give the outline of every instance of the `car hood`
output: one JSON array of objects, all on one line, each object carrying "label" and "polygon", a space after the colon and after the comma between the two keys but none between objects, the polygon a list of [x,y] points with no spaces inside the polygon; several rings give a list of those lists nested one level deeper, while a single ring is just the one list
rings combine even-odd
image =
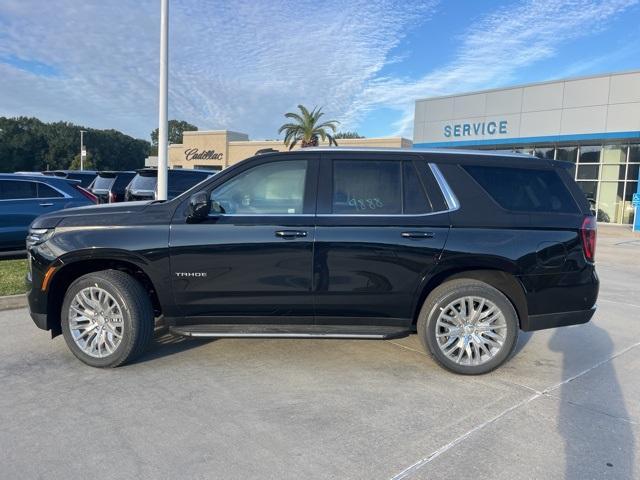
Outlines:
[{"label": "car hood", "polygon": [[59,226],[98,225],[110,225],[121,224],[123,219],[129,218],[133,218],[144,210],[150,205],[157,202],[151,201],[135,201],[129,202],[94,205],[64,209],[49,213],[36,218],[31,224],[31,228],[54,228]]}]

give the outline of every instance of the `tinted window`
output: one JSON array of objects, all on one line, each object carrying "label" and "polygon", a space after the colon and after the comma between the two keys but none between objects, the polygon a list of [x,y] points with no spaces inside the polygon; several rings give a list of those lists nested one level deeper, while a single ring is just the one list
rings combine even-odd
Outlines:
[{"label": "tinted window", "polygon": [[403,169],[403,191],[404,213],[407,214],[421,214],[431,212],[432,208],[426,195],[421,181],[413,165],[409,162],[404,162]]},{"label": "tinted window", "polygon": [[401,170],[402,162],[396,161],[369,161],[335,160],[333,164],[333,187],[332,212],[338,214],[402,214],[401,187]]},{"label": "tinted window", "polygon": [[37,188],[35,182],[27,181],[5,180],[0,180],[0,200],[27,199],[37,198]]},{"label": "tinted window", "polygon": [[516,211],[574,213],[578,212],[576,204],[568,190],[556,172],[552,170],[541,170],[514,168],[474,166],[466,166],[465,168],[472,176],[493,198],[499,205],[506,209]]},{"label": "tinted window", "polygon": [[38,195],[39,198],[59,198],[64,196],[61,193],[50,186],[42,183],[37,183]]},{"label": "tinted window", "polygon": [[157,181],[157,177],[154,175],[145,175],[137,174],[131,183],[130,188],[135,191],[138,190],[155,191]]},{"label": "tinted window", "polygon": [[214,190],[211,195],[212,200],[218,202],[227,214],[302,214],[303,210],[307,165],[306,160],[295,161],[275,162],[257,166],[238,175]]},{"label": "tinted window", "polygon": [[208,177],[208,174],[200,172],[188,172],[188,170],[182,170],[179,172],[169,172],[168,185],[168,189],[174,192],[182,193]]},{"label": "tinted window", "polygon": [[134,174],[130,173],[121,173],[123,174],[118,174],[114,183],[112,187],[115,190],[121,191],[122,190],[129,184],[134,176]]},{"label": "tinted window", "polygon": [[109,190],[112,186],[115,180],[115,177],[98,176],[94,181],[92,188],[96,190]]}]

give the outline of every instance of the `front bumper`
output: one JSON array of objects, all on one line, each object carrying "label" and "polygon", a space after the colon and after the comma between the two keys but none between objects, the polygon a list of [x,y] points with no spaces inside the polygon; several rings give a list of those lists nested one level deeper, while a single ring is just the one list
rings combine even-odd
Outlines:
[{"label": "front bumper", "polygon": [[592,318],[596,310],[596,304],[590,309],[586,310],[566,312],[535,315],[529,315],[527,328],[523,328],[524,331],[532,331],[587,323]]}]

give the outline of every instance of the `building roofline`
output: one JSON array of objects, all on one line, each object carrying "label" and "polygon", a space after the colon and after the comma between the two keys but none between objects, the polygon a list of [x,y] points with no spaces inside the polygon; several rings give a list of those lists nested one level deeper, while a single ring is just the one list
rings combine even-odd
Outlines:
[{"label": "building roofline", "polygon": [[536,86],[584,80],[604,77],[608,77],[640,73],[640,69],[634,69],[636,70],[631,70],[608,73],[596,74],[549,80],[524,84],[514,85],[474,91],[443,95],[419,98],[414,101],[416,102],[457,97],[461,97],[473,95],[490,93],[500,91],[505,91]]}]

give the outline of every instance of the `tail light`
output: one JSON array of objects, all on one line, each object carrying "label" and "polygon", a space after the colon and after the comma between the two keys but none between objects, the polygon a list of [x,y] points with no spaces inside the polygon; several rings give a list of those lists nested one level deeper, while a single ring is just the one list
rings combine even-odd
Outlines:
[{"label": "tail light", "polygon": [[82,187],[78,185],[74,185],[75,188],[85,197],[91,201],[96,204],[98,203],[98,199],[94,194]]},{"label": "tail light", "polygon": [[108,196],[108,203],[114,203],[117,201],[116,196],[112,191],[109,191]]},{"label": "tail light", "polygon": [[595,216],[586,216],[583,221],[580,232],[582,241],[583,252],[586,260],[590,262],[594,262],[596,245],[597,229],[597,225]]}]

